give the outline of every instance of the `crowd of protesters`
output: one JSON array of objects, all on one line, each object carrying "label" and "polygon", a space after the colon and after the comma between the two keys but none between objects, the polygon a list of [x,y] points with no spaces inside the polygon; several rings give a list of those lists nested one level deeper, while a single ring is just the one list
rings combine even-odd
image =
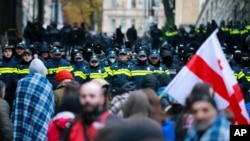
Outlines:
[{"label": "crowd of protesters", "polygon": [[249,50],[250,46],[250,26],[245,22],[227,22],[222,21],[219,26],[215,21],[198,27],[190,26],[188,31],[183,27],[170,26],[165,33],[153,24],[149,32],[139,38],[134,24],[125,34],[121,32],[121,27],[117,28],[115,34],[110,37],[105,33],[100,33],[93,35],[88,32],[83,23],[79,28],[76,23],[72,27],[66,23],[60,31],[54,23],[45,30],[36,23],[28,23],[24,31],[23,42],[11,42],[2,47],[2,59],[0,71],[0,140],[29,141],[55,141],[59,140],[66,141],[121,141],[125,140],[138,141],[146,140],[169,141],[209,141],[229,141],[229,127],[234,121],[234,116],[230,110],[219,110],[214,100],[215,93],[212,85],[205,83],[197,83],[186,100],[186,104],[182,105],[173,97],[167,94],[164,90],[179,71],[192,57],[203,42],[215,29],[219,29],[218,36],[222,48],[240,86],[244,95],[246,108],[250,114],[250,70]]}]

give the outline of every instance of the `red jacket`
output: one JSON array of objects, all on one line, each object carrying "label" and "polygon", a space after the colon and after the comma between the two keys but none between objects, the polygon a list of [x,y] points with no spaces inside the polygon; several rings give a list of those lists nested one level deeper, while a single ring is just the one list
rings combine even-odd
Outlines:
[{"label": "red jacket", "polygon": [[[95,138],[97,134],[98,130],[104,127],[106,122],[109,115],[108,111],[104,111],[106,112],[103,112],[99,120],[95,121],[87,128],[85,132],[84,133],[84,128],[82,120],[80,119],[73,125],[70,131],[69,137],[69,141],[85,141],[85,136],[89,138],[89,141],[94,141]],[[86,135],[83,134],[86,133]]]},{"label": "red jacket", "polygon": [[66,127],[66,126],[71,120],[75,118],[74,114],[70,112],[60,112],[62,113],[58,113],[49,124],[48,129],[47,138],[48,136],[48,141],[58,141],[60,139],[61,133],[60,131],[63,131]]}]

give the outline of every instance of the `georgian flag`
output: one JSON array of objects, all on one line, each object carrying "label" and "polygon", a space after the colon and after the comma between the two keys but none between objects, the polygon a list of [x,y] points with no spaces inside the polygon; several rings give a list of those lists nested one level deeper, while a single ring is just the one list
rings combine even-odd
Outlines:
[{"label": "georgian flag", "polygon": [[173,79],[165,90],[168,94],[174,97],[179,103],[184,104],[186,98],[190,93],[195,84],[199,82],[205,82],[210,83],[213,87],[215,91],[215,100],[219,109],[224,109],[228,108],[234,113],[235,119],[235,123],[242,124],[249,124],[250,122],[246,109],[245,104],[241,90],[234,76],[233,72],[228,63],[222,50],[216,34],[218,30],[214,31],[202,45],[192,58]]}]

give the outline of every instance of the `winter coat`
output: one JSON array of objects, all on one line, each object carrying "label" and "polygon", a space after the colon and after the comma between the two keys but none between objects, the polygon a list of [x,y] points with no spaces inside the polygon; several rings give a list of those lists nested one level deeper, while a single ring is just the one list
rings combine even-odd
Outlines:
[{"label": "winter coat", "polygon": [[0,98],[0,126],[1,124],[0,129],[0,140],[3,141],[12,141],[13,137],[12,127],[11,126],[11,122],[9,116],[10,109],[8,104],[4,99]]},{"label": "winter coat", "polygon": [[50,121],[48,128],[48,134],[47,132],[48,141],[58,141],[60,139],[61,135],[61,134],[67,126],[67,125],[71,120],[75,118],[75,115],[73,113],[66,111],[65,112],[61,112],[56,115],[52,120],[53,121]]}]

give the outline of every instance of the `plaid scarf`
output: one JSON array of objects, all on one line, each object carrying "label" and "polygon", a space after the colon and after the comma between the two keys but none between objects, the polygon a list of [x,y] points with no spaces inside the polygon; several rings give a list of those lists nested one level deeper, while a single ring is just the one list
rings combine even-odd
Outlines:
[{"label": "plaid scarf", "polygon": [[221,115],[219,115],[215,122],[204,132],[200,139],[201,140],[198,140],[198,131],[196,130],[194,125],[192,125],[188,132],[186,136],[185,141],[225,141],[229,141],[230,134],[229,127],[230,129],[230,124],[228,120],[227,122],[227,119]]},{"label": "plaid scarf", "polygon": [[47,136],[48,124],[52,117],[54,112],[54,103],[53,105],[54,98],[53,93],[52,86],[46,78],[40,74],[36,73],[30,73],[24,78],[19,81],[16,92],[16,100],[15,98],[12,114],[12,122],[14,134],[14,141],[43,141],[47,140]]}]

